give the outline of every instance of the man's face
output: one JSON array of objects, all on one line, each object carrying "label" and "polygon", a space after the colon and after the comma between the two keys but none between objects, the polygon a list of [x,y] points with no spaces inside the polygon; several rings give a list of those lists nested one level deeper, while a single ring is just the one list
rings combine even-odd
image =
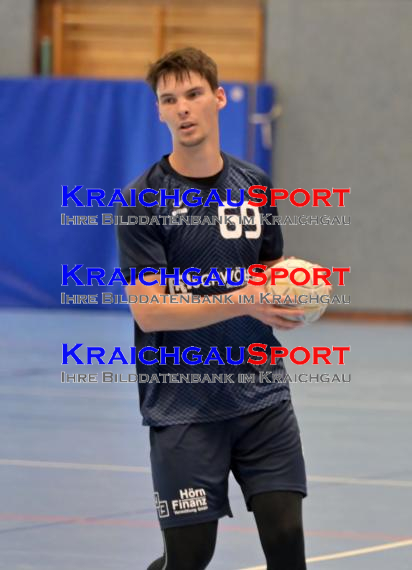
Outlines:
[{"label": "man's face", "polygon": [[192,147],[200,145],[210,137],[214,135],[218,136],[218,113],[226,104],[226,97],[222,87],[213,92],[207,80],[191,71],[188,77],[184,77],[182,81],[176,81],[175,75],[168,75],[160,79],[157,88],[158,107],[160,120],[166,123],[172,135],[174,146],[179,144],[186,147]]}]

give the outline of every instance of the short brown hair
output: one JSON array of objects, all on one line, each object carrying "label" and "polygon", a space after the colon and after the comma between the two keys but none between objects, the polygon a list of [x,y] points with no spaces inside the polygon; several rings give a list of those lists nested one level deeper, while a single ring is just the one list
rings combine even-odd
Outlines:
[{"label": "short brown hair", "polygon": [[189,76],[189,72],[195,72],[207,80],[212,90],[215,91],[218,87],[218,75],[216,63],[204,52],[196,48],[191,47],[188,47],[173,51],[166,54],[156,62],[150,65],[146,78],[147,81],[155,93],[159,80],[167,75],[172,74],[175,76],[176,80],[180,81]]}]

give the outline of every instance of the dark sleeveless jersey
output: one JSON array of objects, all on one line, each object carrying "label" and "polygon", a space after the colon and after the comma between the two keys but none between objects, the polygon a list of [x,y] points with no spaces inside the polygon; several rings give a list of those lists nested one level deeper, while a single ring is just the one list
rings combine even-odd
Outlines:
[{"label": "dark sleeveless jersey", "polygon": [[[154,269],[167,268],[169,273],[180,267],[180,273],[191,267],[198,268],[205,279],[213,267],[221,272],[223,283],[215,282],[193,286],[180,282],[174,285],[170,278],[166,291],[170,294],[216,295],[232,293],[241,286],[227,283],[226,268],[233,268],[232,281],[239,277],[239,269],[264,261],[275,260],[283,255],[283,243],[281,229],[277,223],[262,223],[260,215],[277,216],[277,208],[268,204],[259,208],[247,205],[249,187],[255,185],[272,186],[265,172],[253,165],[223,153],[224,169],[212,180],[223,205],[213,202],[205,207],[205,202],[211,191],[210,181],[188,179],[173,170],[166,155],[126,188],[124,195],[129,205],[134,187],[137,193],[147,188],[155,190],[166,189],[169,195],[178,187],[181,196],[188,189],[195,188],[200,191],[204,204],[191,207],[181,202],[175,205],[172,200],[166,200],[164,206],[142,206],[136,198],[136,206],[120,206],[116,213],[126,220],[128,216],[145,216],[146,223],[117,226],[121,270],[128,280],[132,269],[137,273],[148,266]],[[180,347],[180,352],[189,347],[200,347],[203,360],[201,364],[188,364],[181,358],[175,363],[172,357],[165,358],[165,364],[144,364],[137,359],[136,367],[139,379],[140,406],[144,424],[155,426],[216,421],[230,418],[256,411],[290,398],[288,383],[283,380],[286,374],[282,359],[272,366],[269,361],[261,365],[247,363],[247,347],[253,343],[266,343],[268,356],[271,346],[280,346],[270,327],[251,317],[237,317],[213,325],[193,330],[177,331],[163,331],[159,321],[159,332],[144,333],[135,322],[135,345],[138,351],[144,347],[167,347],[168,354]],[[161,216],[188,217],[212,221],[212,216],[219,216],[223,223],[187,224],[155,223]],[[231,359],[240,360],[240,347],[245,347],[243,364],[228,364],[226,347],[231,347]],[[245,190],[243,207],[227,205],[228,192],[231,188],[231,202],[240,201],[241,189]],[[215,358],[208,363],[203,362],[214,346],[224,363]],[[160,196],[146,193],[145,201],[160,200]],[[160,358],[158,353],[146,353],[146,359]],[[244,224],[235,223],[242,215]],[[150,286],[146,294],[152,295]]]}]

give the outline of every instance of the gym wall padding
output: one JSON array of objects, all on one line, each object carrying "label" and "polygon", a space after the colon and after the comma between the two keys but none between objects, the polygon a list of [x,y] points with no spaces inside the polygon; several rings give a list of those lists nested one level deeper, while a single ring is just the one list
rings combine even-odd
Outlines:
[{"label": "gym wall padding", "polygon": [[[60,300],[61,291],[70,295],[106,292],[122,293],[121,285],[106,287],[96,285],[80,287],[73,284],[62,287],[62,264],[105,268],[109,275],[118,264],[114,226],[61,226],[61,215],[94,215],[109,212],[114,213],[114,208],[62,206],[62,186],[104,189],[110,197],[115,188],[123,187],[172,148],[168,130],[158,119],[154,96],[144,82],[59,79],[0,79],[0,183],[1,199],[0,306],[64,308]],[[254,163],[270,173],[272,154],[267,135],[270,124],[270,112],[275,100],[275,89],[268,85],[231,84],[224,84],[228,95],[228,105],[221,113],[221,142],[223,150]],[[124,305],[75,305],[76,308],[124,308]],[[78,271],[79,278],[85,280],[85,271]],[[80,191],[79,198],[86,195]]]}]

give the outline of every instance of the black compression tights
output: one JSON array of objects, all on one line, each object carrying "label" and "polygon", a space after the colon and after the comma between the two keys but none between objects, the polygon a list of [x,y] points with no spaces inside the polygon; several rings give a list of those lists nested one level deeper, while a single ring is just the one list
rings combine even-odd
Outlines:
[{"label": "black compression tights", "polygon": [[[288,492],[269,492],[254,496],[251,500],[251,506],[256,520],[260,538],[267,562],[267,570],[306,570],[301,508],[302,499],[300,493]],[[165,554],[149,566],[148,570],[204,570],[210,562],[215,548],[217,528],[217,521],[201,524],[168,529],[164,530]]]},{"label": "black compression tights", "polygon": [[212,558],[216,542],[217,526],[217,521],[213,521],[206,523],[167,529],[163,532],[165,544],[165,553],[162,558],[158,559],[149,566],[148,570],[204,570],[207,566]]},{"label": "black compression tights", "polygon": [[302,521],[302,495],[294,492],[271,492],[257,495],[251,499],[251,506],[257,523],[260,539],[266,558],[267,570],[306,570],[304,547],[304,539]]}]

